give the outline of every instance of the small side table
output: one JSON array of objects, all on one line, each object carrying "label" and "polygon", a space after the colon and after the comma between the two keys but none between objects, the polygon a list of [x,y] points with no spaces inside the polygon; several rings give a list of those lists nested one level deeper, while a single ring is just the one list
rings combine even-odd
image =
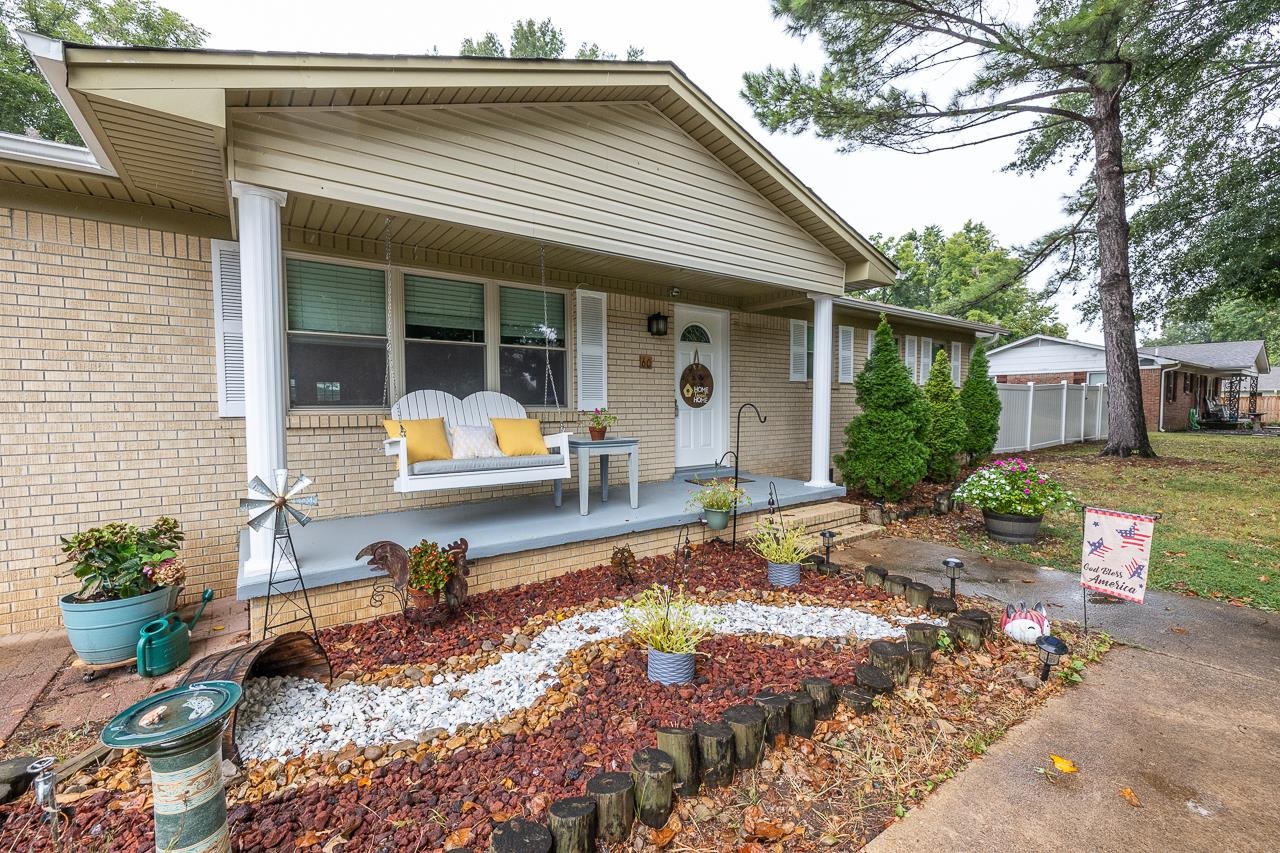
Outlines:
[{"label": "small side table", "polygon": [[580,514],[586,516],[589,512],[589,500],[588,489],[591,456],[601,457],[601,502],[607,502],[609,493],[609,459],[611,455],[628,454],[628,475],[630,495],[630,505],[633,509],[638,507],[638,488],[639,440],[635,438],[605,438],[598,441],[571,436],[568,441],[570,452],[576,454],[578,467]]}]

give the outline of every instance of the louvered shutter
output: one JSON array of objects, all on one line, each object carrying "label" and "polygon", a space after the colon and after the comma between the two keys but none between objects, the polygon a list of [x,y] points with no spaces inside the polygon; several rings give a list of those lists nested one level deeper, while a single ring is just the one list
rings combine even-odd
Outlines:
[{"label": "louvered shutter", "polygon": [[919,383],[919,367],[917,349],[918,341],[917,336],[909,335],[905,337],[904,352],[904,361],[908,369],[909,374],[914,382]]},{"label": "louvered shutter", "polygon": [[874,350],[875,344],[876,331],[874,329],[868,330],[867,341],[867,361],[869,361]]},{"label": "louvered shutter", "polygon": [[953,385],[960,386],[961,382],[961,370],[962,344],[959,342],[951,342],[951,376]]},{"label": "louvered shutter", "polygon": [[924,384],[928,380],[931,370],[934,357],[932,339],[928,337],[923,337],[920,344],[921,348],[921,352],[919,372],[919,380],[920,384]]},{"label": "louvered shutter", "polygon": [[578,289],[576,305],[576,344],[578,409],[586,411],[607,407],[607,306],[605,294]]},{"label": "louvered shutter", "polygon": [[213,285],[216,349],[216,365],[218,380],[218,408],[220,417],[245,417],[244,355],[240,263],[238,243],[213,239],[211,243],[212,253]]},{"label": "louvered shutter", "polygon": [[803,320],[790,320],[789,349],[789,380],[802,382],[807,380],[807,330],[808,324]]},{"label": "louvered shutter", "polygon": [[852,383],[854,374],[854,352],[855,330],[848,326],[838,326],[838,383]]}]

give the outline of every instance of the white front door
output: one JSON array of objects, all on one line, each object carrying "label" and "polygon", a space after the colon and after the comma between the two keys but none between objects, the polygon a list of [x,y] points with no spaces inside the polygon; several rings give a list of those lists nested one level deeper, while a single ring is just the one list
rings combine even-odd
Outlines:
[{"label": "white front door", "polygon": [[[676,346],[674,387],[676,411],[676,442],[675,463],[677,468],[682,468],[715,464],[726,450],[728,441],[729,377],[728,315],[720,311],[676,305],[674,327]],[[692,396],[685,371],[696,360],[710,372],[709,398],[707,390],[699,389]]]}]

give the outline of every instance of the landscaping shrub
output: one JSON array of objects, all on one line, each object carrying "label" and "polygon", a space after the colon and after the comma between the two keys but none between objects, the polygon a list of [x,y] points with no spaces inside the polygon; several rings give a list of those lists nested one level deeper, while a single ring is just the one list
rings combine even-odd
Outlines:
[{"label": "landscaping shrub", "polygon": [[958,455],[965,447],[968,431],[956,388],[952,385],[950,361],[945,349],[940,349],[935,357],[929,377],[924,386],[923,393],[928,411],[928,427],[925,441],[928,453],[926,463],[928,477],[937,482],[948,482],[954,479],[959,470]]},{"label": "landscaping shrub", "polygon": [[988,457],[994,448],[998,437],[1001,404],[995,383],[989,375],[989,366],[983,345],[978,341],[974,347],[970,361],[968,374],[959,394],[959,400],[966,426],[966,436],[962,449],[968,455],[969,463],[973,464]]},{"label": "landscaping shrub", "polygon": [[922,396],[898,354],[890,325],[882,314],[868,363],[855,382],[856,399],[862,411],[847,426],[845,432],[845,452],[836,456],[835,461],[842,473],[845,484],[873,497],[891,501],[901,499],[925,476],[927,451],[924,441],[928,415]]}]

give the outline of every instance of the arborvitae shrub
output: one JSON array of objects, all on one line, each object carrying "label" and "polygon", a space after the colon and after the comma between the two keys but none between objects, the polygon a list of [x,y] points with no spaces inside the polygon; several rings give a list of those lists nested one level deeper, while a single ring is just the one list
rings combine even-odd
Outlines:
[{"label": "arborvitae shrub", "polygon": [[930,479],[939,482],[948,482],[954,479],[959,469],[958,455],[962,450],[968,435],[968,430],[960,404],[957,391],[951,381],[951,364],[945,349],[940,349],[935,357],[929,377],[924,386],[923,392],[929,416],[925,442],[928,452],[927,463],[927,474]]},{"label": "arborvitae shrub", "polygon": [[968,454],[969,464],[975,464],[990,455],[998,439],[1001,404],[996,386],[989,374],[989,365],[983,345],[979,342],[975,344],[969,365],[968,374],[959,394],[959,399],[967,430],[963,450]]},{"label": "arborvitae shrub", "polygon": [[925,476],[927,453],[924,438],[927,425],[927,414],[921,394],[900,357],[888,321],[882,316],[875,335],[874,347],[866,366],[855,382],[856,399],[862,411],[847,426],[845,432],[845,451],[834,459],[842,473],[845,484],[868,495],[884,500],[895,501],[903,497]]}]

